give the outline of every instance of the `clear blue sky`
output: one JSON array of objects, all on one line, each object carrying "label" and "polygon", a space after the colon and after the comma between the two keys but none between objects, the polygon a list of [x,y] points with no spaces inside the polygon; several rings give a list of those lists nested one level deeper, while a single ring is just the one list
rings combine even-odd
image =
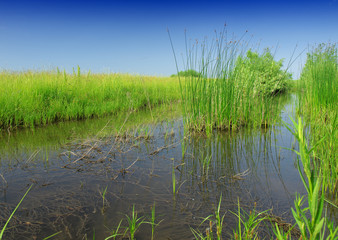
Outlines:
[{"label": "clear blue sky", "polygon": [[[228,32],[240,36],[247,30],[252,43],[260,43],[261,48],[278,46],[276,59],[285,58],[285,66],[294,49],[298,43],[297,53],[314,44],[324,42],[338,43],[338,0],[300,1],[212,1],[166,1],[131,1],[127,0],[111,1],[43,1],[29,0],[25,1],[7,0],[0,0],[0,70],[46,70],[58,67],[69,71],[78,65],[85,71],[90,70],[94,72],[123,72],[153,75],[170,75],[176,72],[175,64],[166,28],[169,28],[177,54],[184,53],[184,30],[187,29],[188,37],[201,39],[205,36],[212,38],[214,30],[221,30],[226,21]],[[307,56],[303,55],[294,64],[291,69],[296,75]]]}]

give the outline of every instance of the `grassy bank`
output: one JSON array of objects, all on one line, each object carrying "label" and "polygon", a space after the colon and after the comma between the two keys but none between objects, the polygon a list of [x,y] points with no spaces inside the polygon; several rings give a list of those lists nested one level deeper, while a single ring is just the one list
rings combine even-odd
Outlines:
[{"label": "grassy bank", "polygon": [[77,73],[69,74],[60,71],[38,72],[0,72],[0,88],[4,90],[0,92],[0,129],[22,126],[26,127],[73,119],[81,119],[118,113],[122,111],[133,110],[178,100],[180,96],[177,78],[154,77],[148,76],[136,76],[125,74],[81,74],[80,69],[78,69]]},{"label": "grassy bank", "polygon": [[325,187],[323,188],[333,195],[333,199],[337,199],[338,170],[337,153],[338,146],[337,145],[338,129],[337,109],[338,97],[337,93],[338,79],[338,62],[337,45],[321,44],[308,53],[306,64],[301,74],[300,83],[303,90],[300,101],[301,101],[300,109],[306,120],[309,126],[309,134],[312,142],[317,142],[321,140],[318,146],[316,153],[312,155],[313,161],[313,165],[318,171],[320,169]]}]

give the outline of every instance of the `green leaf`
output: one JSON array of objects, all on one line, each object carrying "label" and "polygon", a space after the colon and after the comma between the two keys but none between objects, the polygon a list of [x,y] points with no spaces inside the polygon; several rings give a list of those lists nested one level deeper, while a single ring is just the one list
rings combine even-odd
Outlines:
[{"label": "green leaf", "polygon": [[312,234],[312,239],[318,239],[316,238],[317,236],[320,232],[323,226],[324,222],[325,219],[323,217],[320,222],[316,224],[314,230]]}]

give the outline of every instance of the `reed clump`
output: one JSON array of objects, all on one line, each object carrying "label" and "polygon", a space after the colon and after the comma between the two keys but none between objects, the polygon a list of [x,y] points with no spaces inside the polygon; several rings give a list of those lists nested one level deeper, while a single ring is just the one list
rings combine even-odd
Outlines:
[{"label": "reed clump", "polygon": [[255,127],[262,126],[266,127],[278,120],[280,110],[277,103],[272,105],[273,97],[279,93],[285,92],[287,88],[287,81],[291,78],[290,74],[282,70],[282,60],[275,61],[269,49],[264,50],[261,54],[252,50],[247,50],[247,44],[241,40],[233,40],[229,41],[225,30],[218,34],[216,32],[216,38],[210,44],[206,40],[201,43],[197,41],[193,44],[186,43],[187,48],[186,53],[187,59],[184,65],[187,71],[193,69],[200,74],[183,77],[179,74],[184,117],[185,117],[185,122],[189,129],[196,131],[205,131],[209,133],[214,129],[229,130],[235,130],[245,125],[251,127]]},{"label": "reed clump", "polygon": [[337,144],[338,130],[337,107],[338,97],[337,93],[338,79],[338,62],[337,45],[333,44],[320,44],[308,53],[306,63],[301,75],[300,81],[303,91],[300,95],[300,110],[309,126],[309,132],[310,140],[314,143],[321,141],[316,150],[311,156],[317,164],[317,171],[320,172],[323,178],[324,190],[331,194],[334,200],[338,196],[337,191],[338,179]]},{"label": "reed clump", "polygon": [[81,74],[79,67],[77,73],[69,74],[65,72],[55,71],[49,71],[35,72],[31,71],[23,72],[12,72],[4,71],[0,72],[0,88],[4,90],[0,92],[0,129],[19,127],[29,127],[59,121],[75,119],[81,119],[119,113],[122,111],[132,111],[151,106],[178,100],[180,96],[178,78],[162,77],[142,76],[112,73],[113,74]]}]

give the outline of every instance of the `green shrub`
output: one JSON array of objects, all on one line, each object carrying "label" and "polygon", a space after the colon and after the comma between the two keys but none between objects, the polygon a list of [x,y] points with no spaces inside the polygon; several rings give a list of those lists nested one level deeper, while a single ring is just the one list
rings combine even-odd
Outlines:
[{"label": "green shrub", "polygon": [[239,81],[253,81],[255,82],[246,84],[253,84],[253,91],[255,95],[271,96],[287,91],[288,82],[291,78],[291,74],[281,69],[283,65],[283,60],[275,61],[269,49],[265,49],[262,54],[249,50],[245,56],[239,56],[235,64],[236,74]]}]

